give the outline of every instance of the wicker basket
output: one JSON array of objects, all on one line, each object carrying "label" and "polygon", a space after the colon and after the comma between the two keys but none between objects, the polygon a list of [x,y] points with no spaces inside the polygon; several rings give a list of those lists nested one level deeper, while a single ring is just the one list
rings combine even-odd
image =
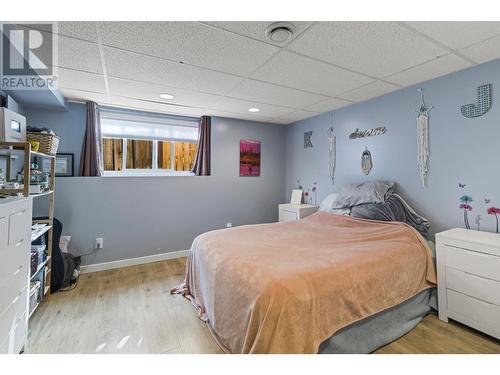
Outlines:
[{"label": "wicker basket", "polygon": [[60,138],[54,135],[41,133],[37,132],[27,132],[27,141],[35,141],[39,142],[39,148],[38,152],[39,152],[51,155],[56,155],[59,144]]}]

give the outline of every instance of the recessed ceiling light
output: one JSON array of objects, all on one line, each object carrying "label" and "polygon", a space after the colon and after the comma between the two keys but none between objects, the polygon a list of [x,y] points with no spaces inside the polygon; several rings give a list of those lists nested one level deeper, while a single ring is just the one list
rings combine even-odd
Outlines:
[{"label": "recessed ceiling light", "polygon": [[284,43],[291,39],[295,31],[295,27],[292,23],[288,22],[277,22],[268,26],[265,31],[265,34],[267,38],[276,43]]},{"label": "recessed ceiling light", "polygon": [[163,99],[169,100],[174,99],[174,95],[172,95],[167,93],[163,93],[159,95],[161,96],[160,97]]},{"label": "recessed ceiling light", "polygon": [[258,112],[261,110],[258,108],[249,108],[248,111],[251,112]]}]

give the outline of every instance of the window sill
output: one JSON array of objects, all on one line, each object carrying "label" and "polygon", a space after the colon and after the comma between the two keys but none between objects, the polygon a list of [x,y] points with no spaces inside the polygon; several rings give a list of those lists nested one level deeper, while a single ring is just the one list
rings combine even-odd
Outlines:
[{"label": "window sill", "polygon": [[192,172],[144,172],[104,172],[103,177],[143,177],[141,178],[148,177],[190,177],[196,175]]}]

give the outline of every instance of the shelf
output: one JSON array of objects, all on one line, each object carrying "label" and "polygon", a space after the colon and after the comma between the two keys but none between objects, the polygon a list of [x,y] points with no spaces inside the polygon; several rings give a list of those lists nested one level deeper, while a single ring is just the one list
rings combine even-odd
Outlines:
[{"label": "shelf", "polygon": [[37,152],[31,151],[31,156],[35,156],[42,157],[51,158],[51,159],[55,158],[55,155],[50,155],[45,153],[39,152]]},{"label": "shelf", "polygon": [[38,194],[32,193],[29,195],[32,197],[37,197],[49,195],[54,193],[54,191],[53,190],[49,190],[51,191],[47,191],[42,193],[36,193]]},{"label": "shelf", "polygon": [[51,258],[49,255],[46,260],[38,266],[38,267],[34,274],[30,277],[30,281],[32,281],[36,275],[40,272],[40,270],[44,268],[50,260]]},{"label": "shelf", "polygon": [[40,304],[40,302],[38,302],[34,307],[32,311],[29,314],[28,320],[29,319],[30,319],[39,306]]},{"label": "shelf", "polygon": [[31,242],[35,241],[36,240],[49,231],[52,227],[53,226],[47,225],[46,226],[38,230],[37,230],[34,234],[32,230],[31,238]]}]

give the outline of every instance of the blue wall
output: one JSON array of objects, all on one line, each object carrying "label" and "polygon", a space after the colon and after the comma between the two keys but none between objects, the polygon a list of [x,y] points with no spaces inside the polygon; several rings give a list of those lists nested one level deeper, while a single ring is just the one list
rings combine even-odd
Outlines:
[{"label": "blue wall", "polygon": [[[210,230],[224,228],[228,222],[238,225],[278,221],[278,204],[284,202],[285,160],[285,130],[284,126],[240,120],[212,117],[212,176],[206,177],[92,177],[56,178],[56,215],[64,225],[63,234],[72,235],[70,250],[76,255],[86,253],[93,248],[95,238],[104,236],[104,248],[94,257],[84,257],[84,264],[105,262],[145,256],[174,251],[189,249],[193,240],[197,235]],[[70,103],[66,112],[42,109],[26,108],[25,113],[30,124],[51,128],[61,137],[60,152],[71,152],[75,154],[75,170],[77,170],[85,126],[85,108],[83,104]],[[239,177],[239,139],[254,139],[262,141],[262,164],[260,177]],[[44,210],[42,199],[40,197],[34,211],[41,214]]]},{"label": "blue wall", "polygon": [[[470,220],[472,225],[477,214],[482,215],[481,229],[494,231],[495,218],[486,214],[486,206],[500,206],[500,97],[495,94],[500,91],[500,59],[491,62],[407,88],[367,101],[301,121],[287,127],[286,138],[286,195],[289,200],[291,189],[296,187],[298,178],[306,188],[318,181],[318,201],[330,192],[337,191],[342,184],[368,180],[385,179],[393,180],[399,184],[399,191],[415,209],[430,220],[434,232],[463,225],[463,216],[458,207],[458,197],[464,194],[470,194],[474,199]],[[416,158],[416,110],[420,104],[417,90],[423,87],[426,103],[435,107],[430,113],[430,170],[425,189],[420,186]],[[460,105],[476,102],[476,87],[486,83],[493,83],[493,105],[489,112],[481,117],[472,119],[463,117],[460,112]],[[329,179],[327,130],[334,114],[334,128],[337,139],[337,165],[335,186],[330,185]],[[387,133],[383,135],[353,140],[347,137],[357,127],[366,129],[386,125]],[[366,146],[371,151],[374,165],[369,177],[363,174],[360,166],[361,154]],[[303,132],[313,130],[312,141],[314,148],[303,149]],[[458,182],[467,184],[465,190],[458,187]],[[491,203],[486,205],[484,198],[491,199]]]}]

